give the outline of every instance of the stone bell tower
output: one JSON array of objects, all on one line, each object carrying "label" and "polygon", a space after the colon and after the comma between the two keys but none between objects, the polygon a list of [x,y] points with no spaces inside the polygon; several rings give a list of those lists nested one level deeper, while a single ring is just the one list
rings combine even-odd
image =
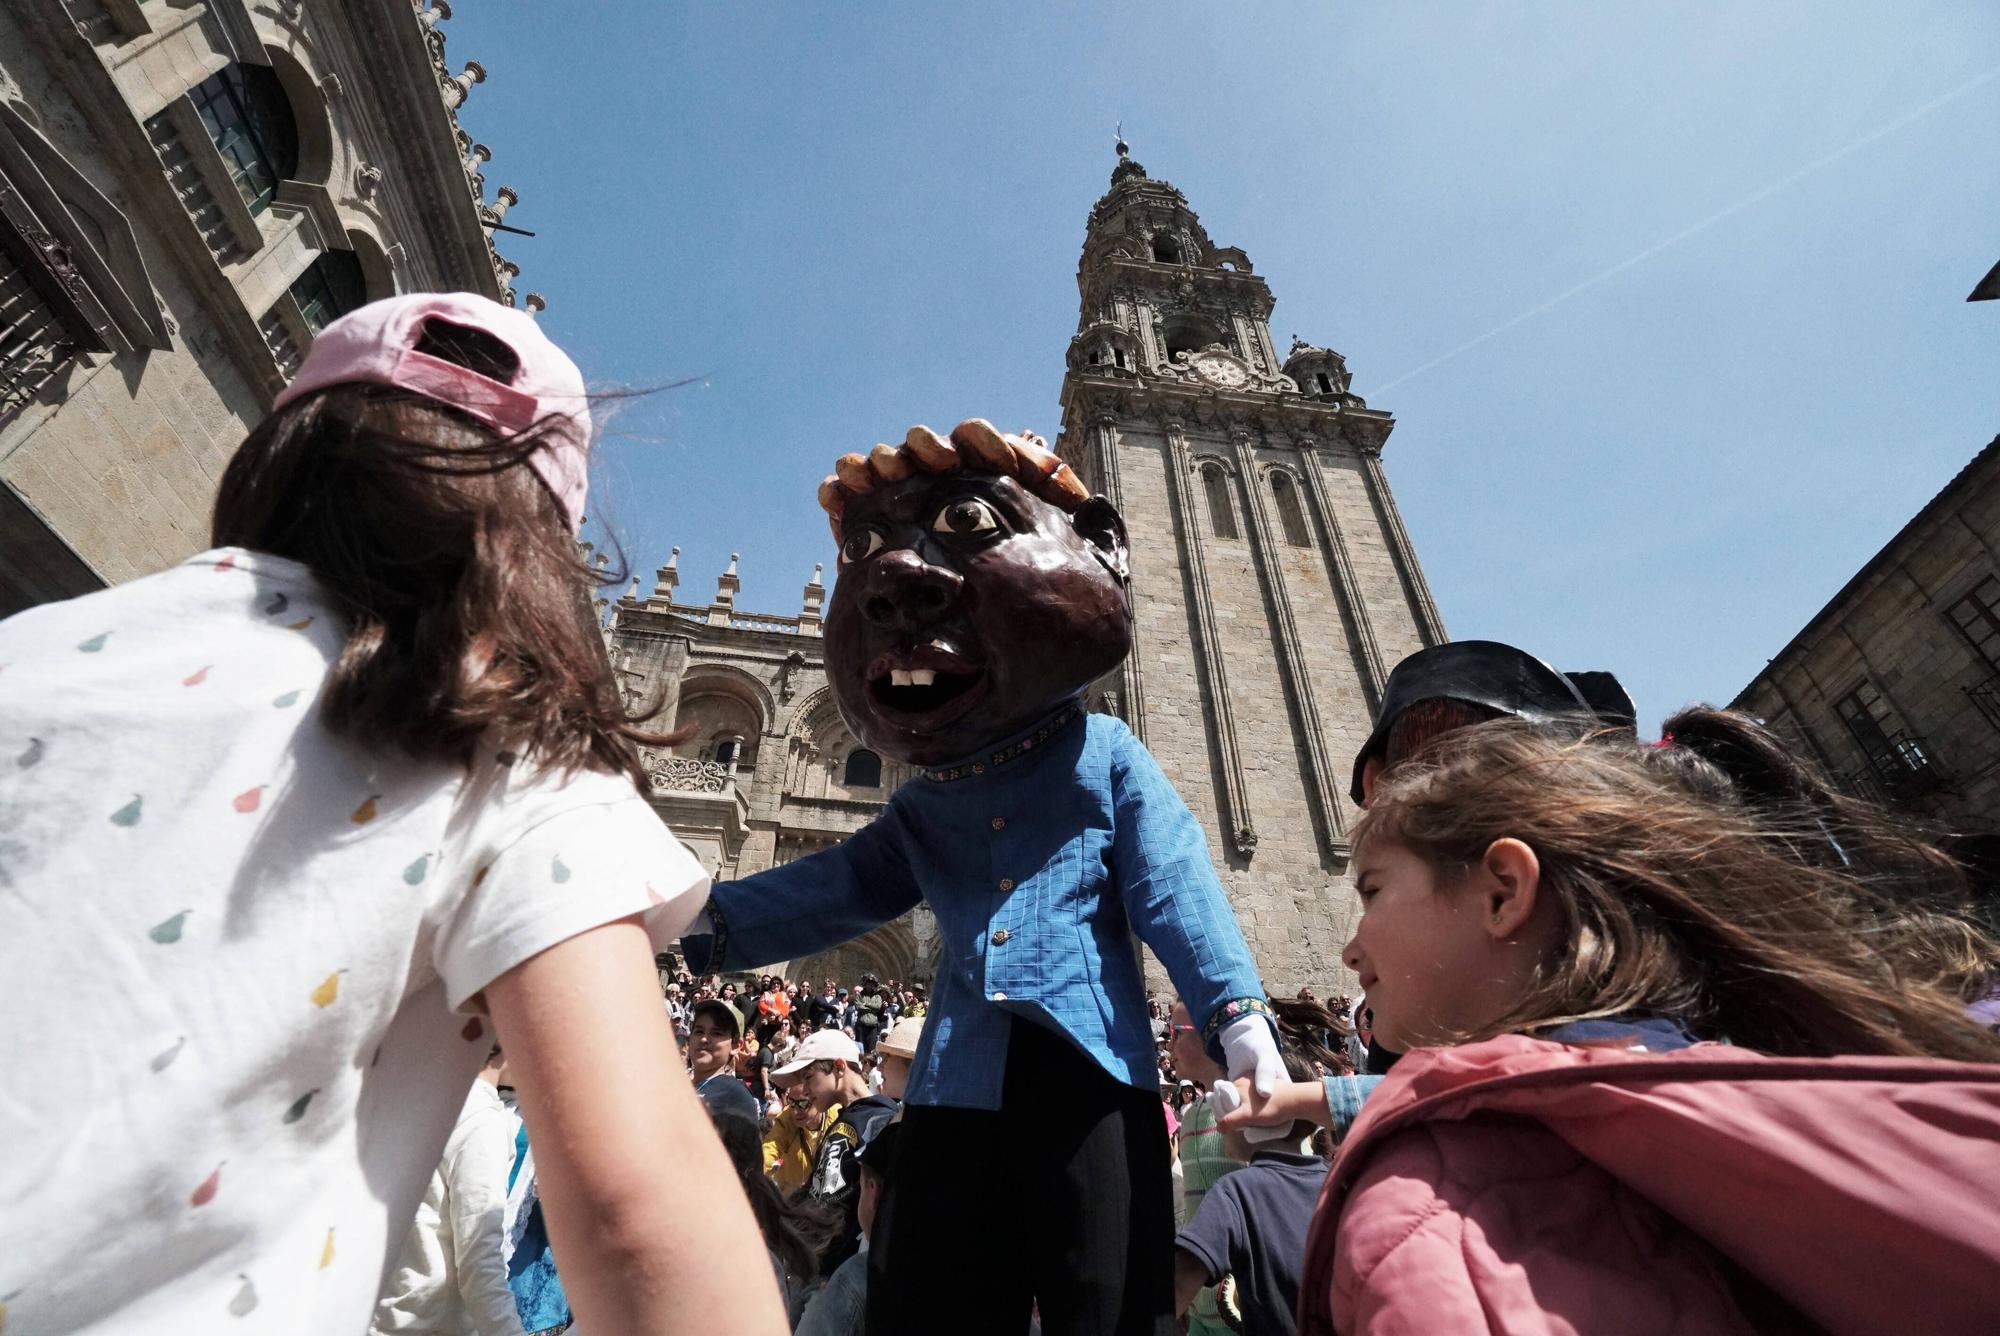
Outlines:
[{"label": "stone bell tower", "polygon": [[1223,879],[1269,987],[1280,995],[1349,979],[1338,958],[1357,912],[1346,873],[1355,811],[1347,796],[1351,760],[1369,732],[1387,672],[1403,656],[1447,637],[1384,474],[1380,457],[1394,419],[1353,393],[1341,354],[1294,339],[1281,358],[1268,327],[1274,298],[1241,249],[1212,242],[1179,189],[1149,177],[1121,139],[1109,190],[1090,211],[1078,277],[1082,307],[1062,389],[1061,457],[1122,511],[1131,533],[1137,632],[1129,661],[1098,687],[1098,708],[1120,715],[1147,744],[1205,827]]}]

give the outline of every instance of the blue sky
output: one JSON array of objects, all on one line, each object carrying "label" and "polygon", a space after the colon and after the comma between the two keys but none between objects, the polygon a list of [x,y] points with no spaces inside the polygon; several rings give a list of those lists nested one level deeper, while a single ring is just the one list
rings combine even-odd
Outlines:
[{"label": "blue sky", "polygon": [[597,382],[700,382],[626,406],[596,459],[593,526],[612,525],[647,587],[671,545],[682,547],[683,595],[704,602],[732,550],[743,553],[741,608],[792,613],[814,563],[833,556],[813,488],[839,453],[975,414],[1053,435],[1085,216],[1108,182],[1113,124],[1122,118],[1136,158],[1184,191],[1215,240],[1244,247],[1278,299],[1272,330],[1340,348],[1369,402],[1398,416],[1385,464],[1452,635],[1509,639],[1565,667],[1611,668],[1632,686],[1647,727],[1687,700],[1727,700],[2000,426],[2000,305],[1962,302],[2000,248],[2000,8],[1978,3],[1760,4],[756,5],[460,0],[446,53],[488,67],[462,119],[495,152],[486,179],[521,192],[503,248],[551,303],[544,322]]}]

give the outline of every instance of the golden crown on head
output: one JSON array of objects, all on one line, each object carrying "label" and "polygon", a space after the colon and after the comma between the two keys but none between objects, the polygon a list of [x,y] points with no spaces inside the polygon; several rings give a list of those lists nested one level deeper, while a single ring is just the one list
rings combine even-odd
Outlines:
[{"label": "golden crown on head", "polygon": [[819,485],[818,501],[827,513],[836,544],[840,542],[842,517],[849,499],[920,473],[940,475],[963,469],[1013,478],[1030,492],[1066,512],[1074,512],[1089,499],[1089,491],[1071,468],[1048,449],[1042,437],[1030,431],[1004,435],[982,418],[959,423],[948,440],[922,424],[911,428],[902,447],[877,444],[868,454],[848,453],[835,462],[835,471]]}]

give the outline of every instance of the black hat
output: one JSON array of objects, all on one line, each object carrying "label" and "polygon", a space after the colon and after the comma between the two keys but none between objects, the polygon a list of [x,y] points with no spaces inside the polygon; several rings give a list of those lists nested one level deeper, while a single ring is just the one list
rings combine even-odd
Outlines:
[{"label": "black hat", "polygon": [[[1540,724],[1571,717],[1602,717],[1605,723],[1630,725],[1636,713],[1629,696],[1610,673],[1578,674],[1588,680],[1588,694],[1572,679],[1518,648],[1497,642],[1470,640],[1445,643],[1410,655],[1397,664],[1386,683],[1376,726],[1353,762],[1350,796],[1358,805],[1364,801],[1363,773],[1369,760],[1385,755],[1391,730],[1404,711],[1424,700],[1449,699],[1467,703],[1491,712]],[[1624,717],[1612,717],[1610,710],[1622,708]]]},{"label": "black hat", "polygon": [[1637,730],[1637,706],[1613,673],[1602,671],[1568,671],[1564,675],[1583,697],[1599,720],[1611,727],[1628,727]]},{"label": "black hat", "polygon": [[868,1141],[861,1150],[858,1157],[861,1164],[886,1178],[889,1174],[901,1126],[900,1122],[889,1122],[882,1126]]}]

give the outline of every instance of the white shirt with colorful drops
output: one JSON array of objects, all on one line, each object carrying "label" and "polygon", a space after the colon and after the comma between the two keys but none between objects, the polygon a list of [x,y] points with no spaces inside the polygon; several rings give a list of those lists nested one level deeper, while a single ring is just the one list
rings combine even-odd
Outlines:
[{"label": "white shirt with colorful drops", "polygon": [[505,752],[483,754],[471,771],[369,753],[332,735],[318,722],[317,697],[344,640],[341,618],[303,565],[223,548],[146,579],[0,621],[0,1011],[6,1034],[0,1091],[0,1336],[59,1331],[350,1333],[362,1330],[493,1036],[475,994],[514,965],[579,932],[639,913],[662,950],[706,898],[707,874],[621,775],[540,776]]}]

